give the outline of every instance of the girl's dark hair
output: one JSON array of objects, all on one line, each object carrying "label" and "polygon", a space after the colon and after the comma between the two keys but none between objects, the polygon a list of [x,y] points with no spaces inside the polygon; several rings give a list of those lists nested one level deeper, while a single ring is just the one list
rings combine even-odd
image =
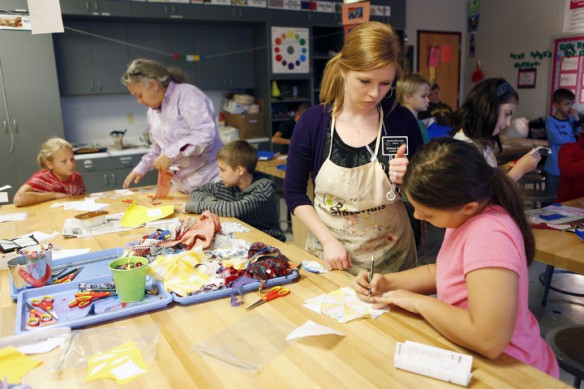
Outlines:
[{"label": "girl's dark hair", "polygon": [[527,264],[532,262],[535,251],[535,242],[533,234],[524,212],[523,203],[515,184],[502,170],[489,166],[484,157],[477,147],[470,143],[446,137],[433,139],[430,143],[419,148],[409,164],[402,186],[408,197],[425,206],[436,209],[453,210],[459,209],[466,204],[474,201],[501,206],[513,219],[521,231],[524,241]]},{"label": "girl's dark hair", "polygon": [[495,142],[502,148],[498,136],[492,136],[498,120],[500,105],[508,103],[519,103],[519,95],[504,78],[491,78],[483,81],[476,85],[469,93],[461,107],[454,113],[452,121],[452,136],[459,130],[463,129],[464,134],[469,138],[476,141],[481,141],[490,143]]}]

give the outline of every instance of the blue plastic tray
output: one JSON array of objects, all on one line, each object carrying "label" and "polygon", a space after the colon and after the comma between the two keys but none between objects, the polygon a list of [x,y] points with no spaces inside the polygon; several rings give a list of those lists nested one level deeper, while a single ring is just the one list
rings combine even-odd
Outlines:
[{"label": "blue plastic tray", "polygon": [[[29,316],[26,302],[30,303],[33,298],[41,298],[46,295],[51,295],[54,299],[53,307],[59,319],[56,323],[49,325],[53,327],[68,327],[75,328],[95,324],[100,322],[122,318],[136,314],[166,307],[173,300],[172,296],[161,287],[159,291],[160,296],[147,294],[143,300],[137,302],[127,303],[124,308],[116,295],[95,301],[95,315],[87,316],[91,306],[81,309],[77,307],[70,309],[68,305],[74,298],[74,294],[78,292],[78,286],[82,281],[75,280],[71,282],[38,288],[22,290],[17,297],[17,313],[15,327],[15,334],[46,327],[28,327],[27,323]],[[91,283],[113,282],[111,274],[110,276],[92,279]],[[144,285],[150,287],[149,282]]]},{"label": "blue plastic tray", "polygon": [[[111,272],[108,267],[108,263],[123,256],[124,248],[114,248],[105,250],[54,260],[52,270],[53,272],[70,267],[78,267],[83,266],[82,270],[74,279],[74,281],[85,281],[100,277],[111,276]],[[13,300],[17,299],[18,292],[33,288],[16,288],[10,272],[10,294]],[[36,288],[41,289],[46,287]]]},{"label": "blue plastic tray", "polygon": [[[174,301],[180,304],[188,304],[199,303],[230,296],[232,292],[233,288],[227,288],[214,291],[202,293],[190,296],[182,297],[172,293]],[[298,270],[294,269],[291,274],[284,276],[271,279],[266,281],[266,288],[278,285],[288,284],[294,281],[298,278],[299,274]],[[242,292],[246,292],[257,291],[260,285],[260,281],[251,283],[245,285],[241,288]]]}]

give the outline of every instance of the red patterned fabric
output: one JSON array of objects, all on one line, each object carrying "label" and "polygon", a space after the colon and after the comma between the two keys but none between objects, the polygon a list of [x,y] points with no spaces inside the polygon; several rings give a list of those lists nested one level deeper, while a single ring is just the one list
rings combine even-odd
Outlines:
[{"label": "red patterned fabric", "polygon": [[68,181],[62,181],[53,174],[50,170],[44,169],[34,173],[32,177],[27,180],[25,184],[31,187],[38,192],[51,192],[62,193],[72,195],[78,195],[86,193],[86,188],[82,177],[78,172],[74,172]]}]

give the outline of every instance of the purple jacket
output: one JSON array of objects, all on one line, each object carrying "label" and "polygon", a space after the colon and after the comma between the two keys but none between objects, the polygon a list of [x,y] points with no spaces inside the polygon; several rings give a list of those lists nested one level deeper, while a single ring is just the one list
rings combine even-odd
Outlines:
[{"label": "purple jacket", "polygon": [[[307,185],[309,177],[314,181],[322,164],[323,149],[331,121],[330,111],[322,105],[317,105],[305,111],[297,123],[292,136],[287,159],[286,172],[283,189],[285,201],[292,213],[296,207],[302,205],[313,205],[307,194]],[[410,111],[398,104],[391,110],[393,100],[384,99],[381,104],[384,112],[384,123],[389,136],[408,136],[408,155],[409,159],[423,143],[422,137],[416,120]]]}]

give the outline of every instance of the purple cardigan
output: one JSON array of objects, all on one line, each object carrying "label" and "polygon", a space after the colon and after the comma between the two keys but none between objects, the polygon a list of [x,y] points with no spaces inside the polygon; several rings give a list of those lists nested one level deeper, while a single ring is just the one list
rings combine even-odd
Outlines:
[{"label": "purple cardigan", "polygon": [[[307,194],[307,186],[309,175],[313,183],[321,167],[324,144],[331,120],[330,112],[322,105],[317,105],[305,111],[297,123],[292,136],[287,161],[286,172],[283,189],[285,201],[289,209],[294,212],[295,208],[301,205],[313,205]],[[385,117],[384,122],[389,136],[408,136],[409,155],[410,159],[423,142],[418,124],[411,112],[398,104],[390,113],[393,100],[385,100],[381,103]]]}]

